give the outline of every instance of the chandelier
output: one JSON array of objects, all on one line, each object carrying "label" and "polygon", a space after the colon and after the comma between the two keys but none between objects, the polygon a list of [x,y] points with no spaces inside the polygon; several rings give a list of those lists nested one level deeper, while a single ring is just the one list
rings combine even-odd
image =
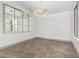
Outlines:
[{"label": "chandelier", "polygon": [[48,10],[45,8],[41,8],[36,10],[32,13],[36,16],[46,16],[48,14]]},{"label": "chandelier", "polygon": [[46,16],[48,14],[48,10],[47,9],[44,5],[44,2],[39,2],[43,4],[40,4],[41,6],[42,7],[38,6],[40,8],[35,8],[37,9],[33,11],[34,16]]}]

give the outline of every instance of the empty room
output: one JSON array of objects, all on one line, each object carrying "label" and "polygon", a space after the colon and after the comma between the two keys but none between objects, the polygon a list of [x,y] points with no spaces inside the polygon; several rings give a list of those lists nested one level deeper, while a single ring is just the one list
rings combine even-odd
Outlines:
[{"label": "empty room", "polygon": [[77,1],[31,1],[27,0],[29,1],[0,1],[0,58],[78,58],[79,56],[79,33],[78,35],[79,29],[79,2]]}]

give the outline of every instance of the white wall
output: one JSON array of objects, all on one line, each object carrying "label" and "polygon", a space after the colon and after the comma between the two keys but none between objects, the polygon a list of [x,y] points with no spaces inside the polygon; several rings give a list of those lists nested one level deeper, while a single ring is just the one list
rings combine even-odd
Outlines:
[{"label": "white wall", "polygon": [[49,15],[45,17],[41,17],[40,19],[40,17],[36,20],[38,20],[38,24],[36,25],[38,25],[37,29],[38,27],[37,36],[39,37],[50,38],[54,39],[52,38],[57,39],[64,40],[71,41],[71,11],[66,11],[64,12],[58,13]]},{"label": "white wall", "polygon": [[[2,6],[2,2],[0,2],[0,47],[4,47],[8,45],[16,43],[22,41],[30,39],[34,37],[35,37],[34,34],[34,30],[31,32],[27,32],[17,33],[13,33],[5,34],[1,31],[3,30],[2,27],[3,29],[1,21],[2,22],[3,21],[2,17],[3,19],[2,14],[3,16],[2,9],[3,11]],[[21,6],[15,2],[4,2],[12,6],[22,10],[25,11],[27,11],[23,8],[21,7],[23,6]],[[34,24],[36,23],[33,23],[33,30],[34,28]],[[33,20],[35,19],[31,19]],[[34,22],[35,21],[33,21],[33,22]]]},{"label": "white wall", "polygon": [[[0,19],[0,47],[2,47],[15,43],[22,41],[27,40],[34,37],[40,37],[49,38],[53,39],[53,38],[61,40],[64,40],[71,41],[71,16],[72,12],[70,11],[60,12],[62,13],[51,14],[45,17],[40,17],[42,18],[38,17],[40,18],[37,17],[33,18],[33,31],[32,32],[18,33],[3,34],[2,32],[2,28],[3,28],[1,23],[3,19],[2,18],[2,10],[1,12],[2,8],[3,7],[0,7],[1,8],[0,11],[0,16],[1,14]],[[6,3],[17,8],[21,9],[25,11],[25,9],[21,6],[15,2],[10,2]],[[1,6],[1,2],[0,1],[0,6]]]}]

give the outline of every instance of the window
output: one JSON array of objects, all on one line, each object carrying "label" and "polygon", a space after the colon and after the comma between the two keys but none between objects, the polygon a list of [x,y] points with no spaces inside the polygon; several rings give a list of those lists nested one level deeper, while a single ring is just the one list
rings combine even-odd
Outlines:
[{"label": "window", "polygon": [[22,22],[23,18],[22,13],[23,15],[22,11],[15,9],[15,23],[14,21],[15,28],[15,32],[22,32]]},{"label": "window", "polygon": [[4,31],[5,33],[14,32],[14,8],[11,7],[6,5],[5,7],[4,5]]},{"label": "window", "polygon": [[29,14],[26,13],[18,9],[8,5],[4,4],[3,8],[4,12],[3,10],[4,15],[3,13],[4,18],[3,16],[4,22],[4,27],[3,25],[4,31],[4,33],[19,32],[23,32],[32,31],[32,28],[30,24],[31,22],[31,20],[29,20]]},{"label": "window", "polygon": [[32,30],[32,26],[33,22],[32,20],[32,16],[29,12],[28,18],[29,16],[29,25],[28,23],[29,27],[29,32],[33,31]]},{"label": "window", "polygon": [[28,14],[24,13],[23,20],[23,31],[26,32],[28,31],[28,26],[29,28],[28,23],[29,25],[28,21],[29,22],[28,18]]}]

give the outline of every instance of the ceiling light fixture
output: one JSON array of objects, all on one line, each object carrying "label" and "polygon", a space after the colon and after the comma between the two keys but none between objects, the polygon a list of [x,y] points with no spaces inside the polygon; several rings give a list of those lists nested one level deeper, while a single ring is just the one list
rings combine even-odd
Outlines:
[{"label": "ceiling light fixture", "polygon": [[[37,10],[34,10],[33,14],[36,16],[46,16],[48,13],[47,7],[46,9],[43,4],[42,7],[43,5],[42,9],[41,7],[36,9]],[[41,1],[40,3],[42,3]]]}]

